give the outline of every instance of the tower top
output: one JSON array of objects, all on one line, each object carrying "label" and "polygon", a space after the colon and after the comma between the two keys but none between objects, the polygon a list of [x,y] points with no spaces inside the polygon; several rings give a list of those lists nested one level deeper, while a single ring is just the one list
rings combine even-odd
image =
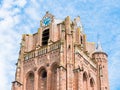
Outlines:
[{"label": "tower top", "polygon": [[102,46],[100,40],[100,34],[98,32],[97,37],[97,44],[95,52],[103,52]]},{"label": "tower top", "polygon": [[101,53],[106,55],[107,56],[108,56],[104,51],[101,44],[100,39],[99,40],[100,35],[98,33],[97,38],[97,43],[96,48],[93,54],[97,53]]},{"label": "tower top", "polygon": [[100,41],[99,42],[98,40],[97,45],[95,52],[103,52],[103,51]]}]

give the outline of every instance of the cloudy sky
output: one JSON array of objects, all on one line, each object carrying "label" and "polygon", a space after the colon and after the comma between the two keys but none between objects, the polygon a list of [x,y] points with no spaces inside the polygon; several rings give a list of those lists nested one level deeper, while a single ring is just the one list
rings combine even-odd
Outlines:
[{"label": "cloudy sky", "polygon": [[84,29],[84,30],[87,35],[87,37],[88,41],[97,42],[97,36],[98,32],[100,34],[100,38],[104,51],[107,52],[108,56],[109,72],[110,86],[111,90],[120,90],[120,1],[118,0],[0,0],[0,90],[11,90],[11,82],[14,81],[15,75],[15,67],[16,69],[15,63],[17,62],[19,49],[20,46],[21,36],[24,33],[32,33],[36,32],[39,27],[40,23],[40,19],[45,15],[46,11],[48,11],[53,14],[56,18],[63,19],[68,15],[73,19],[78,16],[80,16]]}]

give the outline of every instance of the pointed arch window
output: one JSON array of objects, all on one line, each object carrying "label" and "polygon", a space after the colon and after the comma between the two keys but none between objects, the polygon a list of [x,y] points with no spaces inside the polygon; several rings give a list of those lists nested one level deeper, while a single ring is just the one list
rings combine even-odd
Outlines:
[{"label": "pointed arch window", "polygon": [[47,71],[44,69],[42,69],[39,73],[39,78],[38,85],[39,83],[38,87],[38,90],[47,90]]},{"label": "pointed arch window", "polygon": [[27,78],[26,85],[26,90],[34,90],[34,73],[30,73]]},{"label": "pointed arch window", "polygon": [[92,77],[90,80],[90,90],[94,90],[94,81]]},{"label": "pointed arch window", "polygon": [[83,75],[83,90],[88,90],[87,87],[88,89],[87,84],[87,75],[86,71]]}]

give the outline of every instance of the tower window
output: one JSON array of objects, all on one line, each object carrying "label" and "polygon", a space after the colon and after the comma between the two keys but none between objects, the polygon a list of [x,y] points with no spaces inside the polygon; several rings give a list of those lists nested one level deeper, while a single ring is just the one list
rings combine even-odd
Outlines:
[{"label": "tower window", "polygon": [[34,73],[29,73],[29,76],[27,77],[26,84],[26,90],[34,90]]},{"label": "tower window", "polygon": [[42,69],[39,73],[39,78],[38,85],[39,83],[38,87],[38,90],[47,90],[47,71],[44,69]]},{"label": "tower window", "polygon": [[35,81],[34,80],[34,74],[32,73],[30,73],[29,76],[31,82]]},{"label": "tower window", "polygon": [[47,29],[43,31],[42,36],[42,45],[47,45],[48,44],[49,34],[49,29]]},{"label": "tower window", "polygon": [[90,90],[94,90],[94,84],[95,86],[94,80],[92,77],[90,80]]},{"label": "tower window", "polygon": [[44,70],[42,73],[42,78],[46,78],[47,76],[47,72]]},{"label": "tower window", "polygon": [[81,37],[81,44],[83,44],[83,39],[81,35],[80,39]]}]

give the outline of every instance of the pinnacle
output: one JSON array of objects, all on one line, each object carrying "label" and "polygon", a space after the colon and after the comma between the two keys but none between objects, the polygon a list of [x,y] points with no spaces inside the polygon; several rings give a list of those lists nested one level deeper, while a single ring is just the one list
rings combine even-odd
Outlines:
[{"label": "pinnacle", "polygon": [[98,40],[97,45],[95,52],[103,52],[103,51],[100,41],[99,42]]}]

